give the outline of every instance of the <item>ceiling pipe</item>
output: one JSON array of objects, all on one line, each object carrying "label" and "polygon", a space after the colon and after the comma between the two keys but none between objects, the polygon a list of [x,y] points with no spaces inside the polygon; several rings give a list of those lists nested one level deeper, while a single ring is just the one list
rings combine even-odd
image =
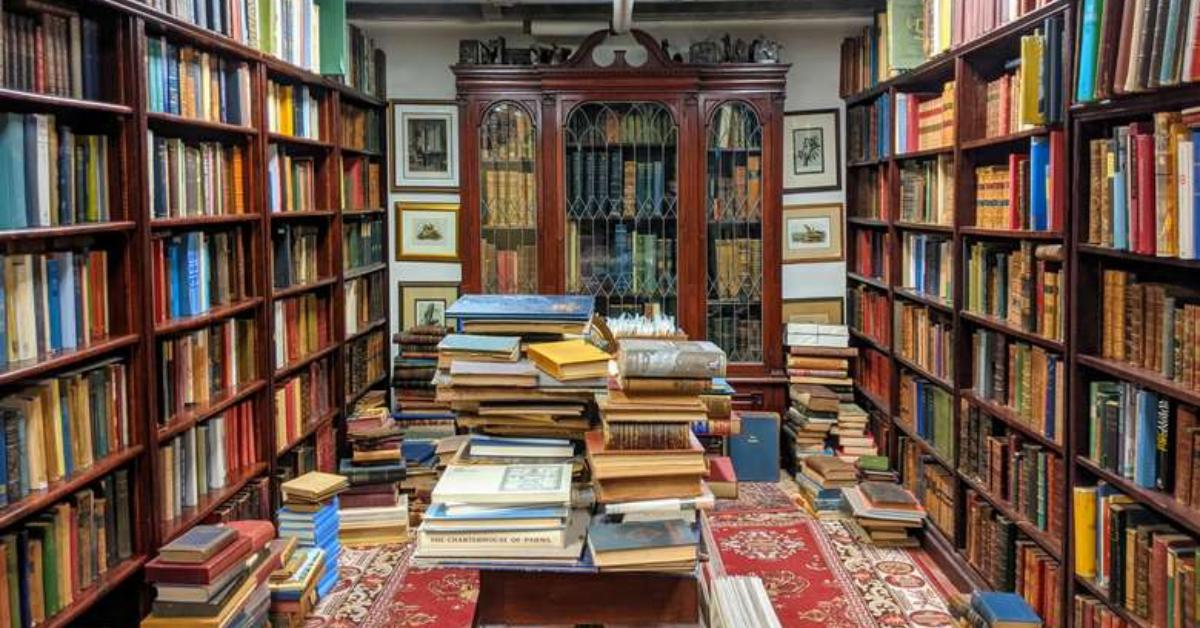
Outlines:
[{"label": "ceiling pipe", "polygon": [[633,10],[634,0],[613,0],[613,15],[611,27],[611,31],[615,34],[626,34],[632,26],[633,20]]}]

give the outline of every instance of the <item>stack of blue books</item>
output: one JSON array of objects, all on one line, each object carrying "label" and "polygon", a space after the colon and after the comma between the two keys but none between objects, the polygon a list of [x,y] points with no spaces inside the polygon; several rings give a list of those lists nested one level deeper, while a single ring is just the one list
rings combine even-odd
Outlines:
[{"label": "stack of blue books", "polygon": [[325,571],[317,583],[316,589],[319,597],[323,597],[329,593],[338,581],[338,562],[341,552],[341,546],[339,542],[339,503],[336,497],[321,504],[319,508],[313,510],[306,504],[285,503],[277,512],[278,534],[280,538],[293,537],[297,539],[299,548],[310,547],[323,550],[325,558]]}]

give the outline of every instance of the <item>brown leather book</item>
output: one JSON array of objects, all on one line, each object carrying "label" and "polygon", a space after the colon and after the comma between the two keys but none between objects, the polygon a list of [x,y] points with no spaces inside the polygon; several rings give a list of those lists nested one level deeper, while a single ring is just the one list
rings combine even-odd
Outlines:
[{"label": "brown leather book", "polygon": [[202,563],[170,563],[160,558],[155,558],[145,565],[146,581],[177,584],[209,584],[221,574],[238,563],[252,552],[253,544],[250,537],[239,535],[238,539],[210,558]]},{"label": "brown leather book", "polygon": [[596,481],[597,502],[608,503],[659,499],[696,497],[702,494],[701,476],[668,476],[620,479]]},{"label": "brown leather book", "polygon": [[1138,0],[1123,0],[1122,13],[1120,24],[1118,47],[1112,79],[1113,83],[1112,89],[1115,94],[1123,94],[1127,92],[1126,84],[1130,66],[1132,42],[1132,31],[1138,6]]},{"label": "brown leather book", "polygon": [[1095,88],[1097,99],[1105,99],[1113,96],[1113,79],[1120,42],[1120,32],[1123,15],[1124,0],[1106,0],[1104,7],[1104,12],[1101,19],[1100,36],[1100,53],[1097,59],[1097,78]]}]

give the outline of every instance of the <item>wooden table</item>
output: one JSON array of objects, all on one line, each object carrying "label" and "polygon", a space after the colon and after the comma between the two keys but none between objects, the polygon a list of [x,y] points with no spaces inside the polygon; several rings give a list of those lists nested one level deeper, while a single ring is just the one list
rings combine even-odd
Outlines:
[{"label": "wooden table", "polygon": [[699,626],[699,583],[694,575],[638,573],[565,573],[482,570],[480,574],[480,590],[475,619],[476,625],[573,625],[578,624]]}]

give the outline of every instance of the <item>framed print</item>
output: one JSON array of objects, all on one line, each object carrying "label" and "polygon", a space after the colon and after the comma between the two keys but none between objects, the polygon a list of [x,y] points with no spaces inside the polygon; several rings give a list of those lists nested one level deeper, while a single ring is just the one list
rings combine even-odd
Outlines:
[{"label": "framed print", "polygon": [[843,298],[818,298],[816,299],[792,299],[783,301],[782,310],[782,322],[787,323],[804,323],[837,325],[844,324]]},{"label": "framed print", "polygon": [[458,259],[457,245],[458,241],[458,205],[454,203],[401,202],[395,202],[396,246],[397,261],[453,261]]},{"label": "framed print", "polygon": [[783,193],[833,191],[841,189],[840,139],[839,111],[834,109],[785,112],[783,124],[784,147]]},{"label": "framed print", "polygon": [[815,261],[833,261],[842,259],[843,250],[842,235],[842,221],[843,205],[839,204],[824,204],[785,206],[783,212],[783,235],[782,260],[786,262]]},{"label": "framed print", "polygon": [[399,282],[400,318],[403,330],[408,330],[415,326],[432,324],[450,327],[451,322],[445,316],[446,311],[459,297],[459,288],[457,284],[424,283],[418,282],[407,283]]},{"label": "framed print", "polygon": [[453,190],[459,188],[458,125],[458,105],[453,101],[406,101],[394,100],[389,102],[391,107],[392,175],[392,191],[438,191]]}]

